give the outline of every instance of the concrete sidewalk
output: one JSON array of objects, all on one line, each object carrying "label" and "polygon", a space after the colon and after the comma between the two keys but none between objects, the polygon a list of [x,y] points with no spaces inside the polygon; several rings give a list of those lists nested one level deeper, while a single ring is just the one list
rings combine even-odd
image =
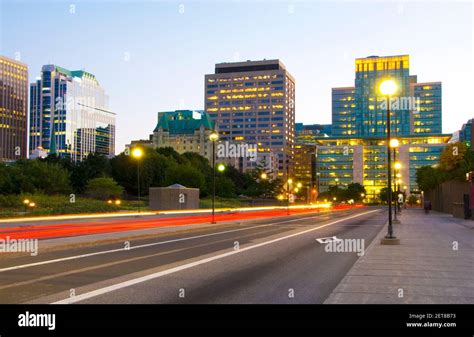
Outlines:
[{"label": "concrete sidewalk", "polygon": [[474,221],[455,219],[450,215],[434,212],[427,215],[420,209],[406,209],[400,218],[401,224],[394,225],[394,235],[401,239],[400,245],[393,246],[380,244],[380,239],[386,235],[388,229],[386,225],[366,250],[365,255],[358,260],[324,303],[329,304],[353,304],[362,303],[385,304],[407,303],[452,304],[450,303],[469,304],[474,304]]}]

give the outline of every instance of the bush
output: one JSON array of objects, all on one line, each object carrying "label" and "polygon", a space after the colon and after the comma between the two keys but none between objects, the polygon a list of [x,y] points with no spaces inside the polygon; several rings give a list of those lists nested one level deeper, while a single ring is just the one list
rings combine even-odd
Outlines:
[{"label": "bush", "polygon": [[117,184],[117,183],[113,178],[105,177],[96,178],[89,180],[87,185],[85,194],[90,197],[103,200],[110,198],[120,198],[124,191],[123,187]]}]

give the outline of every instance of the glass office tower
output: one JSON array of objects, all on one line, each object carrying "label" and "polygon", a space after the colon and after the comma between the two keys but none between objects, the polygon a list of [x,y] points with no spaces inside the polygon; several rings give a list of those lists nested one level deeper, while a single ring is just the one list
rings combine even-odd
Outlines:
[{"label": "glass office tower", "polygon": [[352,182],[363,184],[367,191],[366,201],[376,201],[381,189],[387,186],[387,157],[386,138],[387,99],[379,93],[379,86],[384,79],[390,78],[397,83],[399,90],[390,101],[392,137],[399,140],[400,146],[396,151],[396,158],[402,165],[400,181],[400,189],[408,193],[420,193],[416,181],[416,169],[422,166],[438,164],[441,153],[452,135],[442,134],[442,95],[441,82],[418,83],[418,78],[409,71],[410,60],[408,55],[384,56],[383,57],[373,56],[355,59],[355,76],[354,87],[332,88],[332,114],[333,124],[331,137],[317,139],[317,164],[319,174],[320,192],[327,191],[332,184],[343,188]]},{"label": "glass office tower", "polygon": [[73,161],[80,161],[90,153],[98,153],[108,156],[113,156],[115,151],[115,114],[108,110],[108,98],[94,75],[82,70],[73,71],[54,65],[44,65],[42,69],[41,75],[36,82],[30,85],[30,151],[32,152],[39,148],[45,150],[50,154],[54,153],[60,156],[69,158]]}]

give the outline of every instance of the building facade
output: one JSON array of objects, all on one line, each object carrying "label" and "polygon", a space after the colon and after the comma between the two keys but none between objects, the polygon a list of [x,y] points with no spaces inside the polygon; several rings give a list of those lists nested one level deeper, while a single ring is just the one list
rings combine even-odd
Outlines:
[{"label": "building facade", "polygon": [[161,112],[158,113],[158,122],[153,132],[152,141],[154,148],[167,147],[171,147],[179,153],[192,152],[197,153],[211,161],[212,159],[212,143],[209,139],[209,136],[214,129],[214,125],[207,114],[203,112],[197,112],[201,114],[201,119],[193,118],[193,110],[175,110],[177,111]]},{"label": "building facade", "polygon": [[389,102],[391,110],[391,131],[393,135],[406,136],[414,134],[427,135],[441,133],[442,119],[442,82],[435,82],[417,83],[417,75],[410,75],[410,61],[408,55],[398,55],[384,57],[372,56],[355,59],[355,76],[354,87],[332,88],[332,117],[333,125],[332,136],[337,137],[341,136],[362,137],[382,136],[386,135],[386,118],[387,104],[386,97],[380,94],[378,89],[382,81],[389,77],[397,83],[398,89],[396,96]]},{"label": "building facade", "polygon": [[[410,75],[408,55],[382,57],[372,56],[355,60],[355,79],[353,87],[332,88],[332,113],[333,123],[331,137],[317,139],[317,158],[318,190],[322,192],[327,191],[332,184],[343,188],[353,182],[363,184],[367,192],[366,197],[367,201],[377,201],[381,189],[387,186],[387,172],[386,121],[388,103],[391,111],[391,128],[392,138],[399,139],[400,145],[395,151],[396,160],[400,162],[402,167],[396,180],[400,183],[400,190],[410,193],[420,193],[416,184],[416,171],[418,167],[438,164],[441,153],[449,140],[451,135],[442,134],[442,99],[441,82],[417,83],[417,76]],[[397,83],[398,91],[389,101],[377,91],[381,82],[389,77]],[[394,157],[393,151],[389,154]]]},{"label": "building facade", "polygon": [[466,142],[467,146],[472,149],[474,149],[474,136],[472,128],[474,122],[474,118],[469,120],[462,126],[463,127],[459,131],[459,141],[464,142]]},{"label": "building facade", "polygon": [[108,97],[93,74],[81,70],[71,71],[55,65],[46,65],[42,67],[41,76],[30,87],[30,153],[39,148],[44,149],[49,154],[56,154],[62,157],[69,158],[73,161],[80,161],[90,153],[98,153],[108,156],[113,156],[115,152],[115,114],[108,110]]},{"label": "building facade", "polygon": [[[336,185],[342,188],[353,182],[362,184],[367,192],[366,197],[367,201],[376,201],[381,189],[387,186],[387,156],[386,137],[359,137],[355,138],[349,137],[330,137],[318,140],[317,164],[319,175],[319,190],[323,192],[328,190],[330,186]],[[442,152],[451,136],[447,135],[434,135],[430,136],[415,135],[397,137],[400,145],[395,151],[395,160],[401,164],[400,177],[396,179],[400,181],[400,190],[408,193],[419,193],[418,187],[416,183],[416,170],[423,166],[430,166],[438,164]],[[390,155],[394,158],[393,149]]]},{"label": "building facade", "polygon": [[[249,147],[257,151],[256,156],[243,156],[238,159],[237,168],[243,171],[254,168],[262,163],[273,177],[285,177],[290,168],[293,155],[295,139],[295,81],[282,62],[278,60],[264,60],[262,61],[253,61],[215,64],[215,73],[205,75],[205,110],[216,125],[216,129],[220,135],[220,142],[226,142],[232,145]],[[236,158],[228,158],[229,162],[234,162]]]},{"label": "building facade", "polygon": [[0,55],[0,161],[13,161],[27,157],[27,119],[28,97],[28,68],[26,64],[11,59]]}]

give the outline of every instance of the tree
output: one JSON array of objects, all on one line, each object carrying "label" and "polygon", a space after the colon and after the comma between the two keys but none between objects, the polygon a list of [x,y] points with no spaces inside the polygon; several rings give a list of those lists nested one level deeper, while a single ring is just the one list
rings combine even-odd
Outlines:
[{"label": "tree", "polygon": [[69,178],[69,172],[59,164],[55,163],[48,164],[46,161],[37,159],[33,160],[18,160],[15,164],[11,166],[11,176],[12,182],[15,187],[14,193],[33,193],[56,194],[66,194],[72,191]]},{"label": "tree", "polygon": [[466,144],[462,142],[456,142],[454,143],[448,144],[441,154],[440,159],[440,168],[445,171],[452,171],[461,166],[465,160],[466,153],[469,151]]},{"label": "tree", "polygon": [[153,149],[148,148],[144,148],[144,153],[142,159],[136,159],[126,153],[122,153],[114,158],[110,161],[111,165],[112,177],[122,186],[123,186],[128,194],[134,195],[138,195],[137,172],[137,164],[140,168],[140,185],[141,195],[147,195],[150,186],[157,187],[165,186],[166,173],[171,170],[171,166],[176,164],[176,161],[172,158],[163,156]]},{"label": "tree", "polygon": [[205,179],[203,174],[196,168],[188,164],[184,165],[175,164],[166,172],[165,185],[180,184],[186,187],[195,188],[199,188],[201,191],[205,186]]},{"label": "tree", "polygon": [[107,157],[101,154],[91,153],[81,162],[77,163],[72,169],[71,176],[71,183],[75,192],[79,193],[83,193],[89,180],[99,177],[105,177],[110,176],[112,171],[110,161]]},{"label": "tree", "polygon": [[231,198],[236,196],[235,191],[235,185],[233,181],[229,178],[224,176],[220,176],[216,177],[216,195],[222,197],[227,198]]},{"label": "tree", "polygon": [[410,194],[407,200],[407,204],[412,206],[417,204],[419,199],[416,195],[412,194]]},{"label": "tree", "polygon": [[110,198],[120,198],[124,192],[124,188],[122,186],[118,185],[116,181],[112,178],[108,177],[100,177],[89,180],[87,185],[85,194],[90,197],[103,200]]},{"label": "tree", "polygon": [[353,200],[357,202],[362,200],[363,199],[362,194],[366,195],[366,191],[364,187],[364,186],[359,183],[351,183],[347,186],[347,190],[343,190],[343,198],[347,200],[353,199]]},{"label": "tree", "polygon": [[441,171],[439,168],[435,168],[430,166],[424,166],[417,169],[416,174],[416,181],[418,186],[420,190],[426,191],[434,188],[445,180],[446,176],[445,172]]}]

